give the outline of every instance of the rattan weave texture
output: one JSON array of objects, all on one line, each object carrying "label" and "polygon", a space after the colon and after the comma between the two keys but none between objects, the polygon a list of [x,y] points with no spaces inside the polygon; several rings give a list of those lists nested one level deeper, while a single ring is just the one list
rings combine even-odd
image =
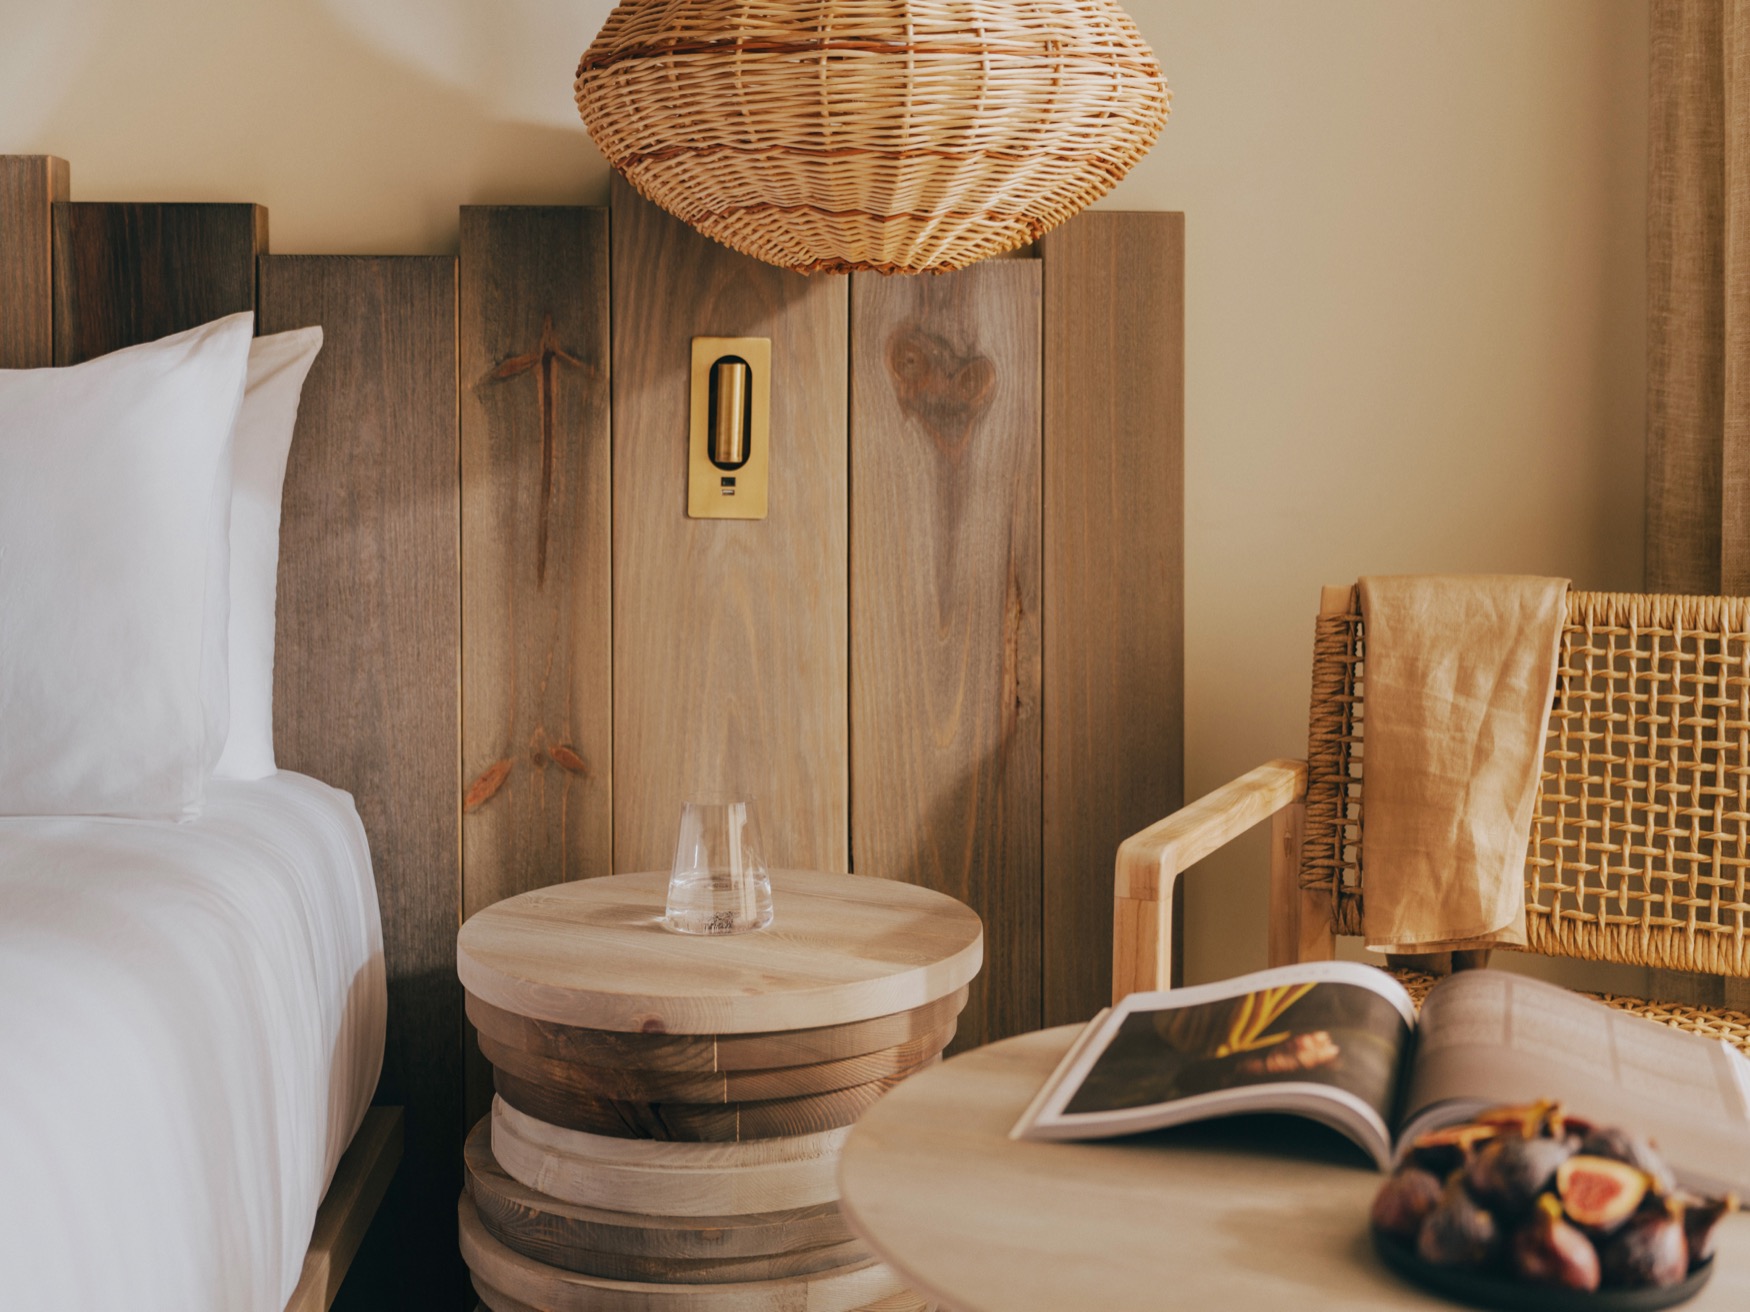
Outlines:
[{"label": "rattan weave texture", "polygon": [[[1750,976],[1750,599],[1577,592],[1570,592],[1555,693],[1526,865],[1528,950],[1536,953],[1734,976]],[[1348,613],[1320,617],[1315,642],[1302,886],[1333,890],[1333,929],[1340,934],[1361,933],[1365,637],[1358,597],[1352,590]]]},{"label": "rattan weave texture", "polygon": [[643,195],[714,239],[761,260],[806,272],[866,269],[892,273],[951,270],[1032,241],[1106,193],[1152,146],[1169,113],[1170,92],[1153,53],[1117,0],[628,0],[614,9],[579,65],[575,91],[580,113],[604,155]]}]

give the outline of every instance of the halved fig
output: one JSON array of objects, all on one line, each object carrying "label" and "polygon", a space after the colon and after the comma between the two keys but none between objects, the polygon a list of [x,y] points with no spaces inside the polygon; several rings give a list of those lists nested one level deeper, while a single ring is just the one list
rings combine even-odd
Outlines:
[{"label": "halved fig", "polygon": [[1581,1147],[1582,1152],[1627,1163],[1644,1172],[1649,1177],[1653,1190],[1661,1195],[1671,1192],[1675,1183],[1671,1170],[1650,1140],[1643,1135],[1617,1127],[1601,1127],[1593,1130],[1585,1139]]},{"label": "halved fig", "polygon": [[1601,1234],[1615,1230],[1633,1215],[1648,1191],[1649,1177],[1638,1168],[1614,1159],[1582,1153],[1568,1157],[1556,1170],[1556,1187],[1567,1216],[1578,1225]]}]

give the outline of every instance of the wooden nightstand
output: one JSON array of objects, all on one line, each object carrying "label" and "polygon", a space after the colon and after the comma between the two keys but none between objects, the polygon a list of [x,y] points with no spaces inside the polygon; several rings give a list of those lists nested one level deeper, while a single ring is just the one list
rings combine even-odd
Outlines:
[{"label": "wooden nightstand", "polygon": [[469,1136],[459,1222],[462,1250],[483,1303],[494,1312],[599,1312],[750,1312],[805,1307],[812,1312],[917,1312],[928,1307],[850,1231],[838,1208],[837,1159],[849,1126],[889,1088],[940,1058],[982,959],[982,929],[975,914],[955,900],[922,888],[866,877],[774,872],[775,923],[764,931],[728,937],[685,937],[661,926],[666,875],[626,875],[539,889],[488,908],[467,921],[458,938],[458,970],[497,1090],[492,1113]]}]

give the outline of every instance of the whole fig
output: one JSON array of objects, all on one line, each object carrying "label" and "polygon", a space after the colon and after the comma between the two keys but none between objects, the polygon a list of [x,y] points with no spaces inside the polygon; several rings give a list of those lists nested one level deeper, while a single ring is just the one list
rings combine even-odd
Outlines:
[{"label": "whole fig", "polygon": [[1631,1218],[1647,1193],[1649,1180],[1643,1171],[1619,1160],[1586,1154],[1575,1154],[1562,1162],[1556,1172],[1557,1191],[1569,1218],[1587,1230],[1602,1234],[1611,1232]]},{"label": "whole fig", "polygon": [[1714,1253],[1716,1228],[1723,1216],[1738,1209],[1738,1200],[1735,1194],[1728,1194],[1722,1199],[1688,1199],[1683,1208],[1682,1217],[1690,1265],[1695,1266],[1711,1259]]},{"label": "whole fig", "polygon": [[1668,1286],[1683,1279],[1690,1266],[1683,1224],[1674,1205],[1663,1203],[1656,1207],[1639,1213],[1617,1231],[1604,1246],[1601,1253],[1601,1267],[1605,1283],[1620,1287]]},{"label": "whole fig", "polygon": [[1477,1267],[1488,1264],[1498,1254],[1500,1243],[1499,1229],[1493,1216],[1470,1197],[1456,1177],[1445,1189],[1440,1202],[1425,1218],[1417,1238],[1417,1254],[1433,1265]]},{"label": "whole fig", "polygon": [[1634,1166],[1648,1176],[1655,1192],[1662,1195],[1674,1189],[1674,1178],[1668,1165],[1651,1142],[1643,1135],[1617,1127],[1594,1128],[1584,1140],[1580,1151],[1593,1156],[1608,1158]]},{"label": "whole fig", "polygon": [[1514,1220],[1527,1214],[1550,1184],[1558,1169],[1573,1153],[1567,1142],[1563,1139],[1504,1136],[1496,1139],[1472,1158],[1463,1172],[1466,1186],[1477,1200],[1507,1220]]},{"label": "whole fig", "polygon": [[1510,1252],[1513,1268],[1518,1275],[1529,1282],[1588,1292],[1598,1288],[1601,1278],[1600,1259],[1590,1240],[1564,1218],[1560,1202],[1553,1195],[1545,1194],[1539,1198],[1532,1216],[1513,1236]]},{"label": "whole fig", "polygon": [[1426,1217],[1441,1201],[1442,1183],[1430,1172],[1414,1166],[1405,1166],[1382,1185],[1373,1202],[1370,1219],[1375,1229],[1406,1241],[1415,1240]]}]

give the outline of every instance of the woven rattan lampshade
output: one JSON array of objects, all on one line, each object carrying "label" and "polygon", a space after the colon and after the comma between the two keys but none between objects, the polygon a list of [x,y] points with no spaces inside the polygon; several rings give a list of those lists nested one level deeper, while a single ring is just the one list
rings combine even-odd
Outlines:
[{"label": "woven rattan lampshade", "polygon": [[1168,116],[1170,97],[1159,63],[1116,0],[625,0],[611,14],[580,64],[575,89],[581,115],[608,160],[645,196],[712,238],[761,260],[803,271],[945,272],[1032,241],[1106,193],[1153,144]]}]

